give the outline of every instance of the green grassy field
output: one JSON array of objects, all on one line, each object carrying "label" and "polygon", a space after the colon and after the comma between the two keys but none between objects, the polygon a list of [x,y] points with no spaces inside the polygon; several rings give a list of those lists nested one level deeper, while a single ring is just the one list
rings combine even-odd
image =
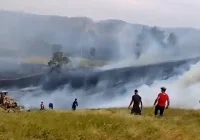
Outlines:
[{"label": "green grassy field", "polygon": [[130,115],[128,109],[110,109],[88,110],[81,110],[73,112],[69,111],[35,111],[31,112],[11,113],[7,113],[3,111],[0,112],[0,139],[3,140],[189,140],[191,139],[196,140],[200,139],[200,111],[185,110],[175,109],[170,109],[166,110],[164,118],[155,118],[153,115],[153,108],[144,108],[142,116],[136,116]]}]

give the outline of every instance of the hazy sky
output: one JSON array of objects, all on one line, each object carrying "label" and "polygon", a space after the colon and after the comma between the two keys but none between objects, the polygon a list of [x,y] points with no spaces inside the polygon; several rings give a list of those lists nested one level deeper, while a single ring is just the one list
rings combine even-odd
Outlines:
[{"label": "hazy sky", "polygon": [[195,27],[200,28],[200,0],[0,0],[0,9],[9,10],[30,12],[40,14],[49,14],[67,16],[71,17],[72,16],[87,16],[96,20],[112,18],[124,20],[133,23],[139,23],[151,25],[166,26],[170,27],[173,26],[178,27],[176,26],[184,27],[182,26],[189,27]]}]

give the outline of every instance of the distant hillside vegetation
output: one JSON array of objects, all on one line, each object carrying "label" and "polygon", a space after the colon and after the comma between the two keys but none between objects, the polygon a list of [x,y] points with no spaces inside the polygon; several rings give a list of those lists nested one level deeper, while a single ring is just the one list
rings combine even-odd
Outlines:
[{"label": "distant hillside vegetation", "polygon": [[[150,33],[152,28],[147,26],[136,24],[128,23],[124,21],[112,19],[104,20],[96,22],[89,18],[85,17],[74,17],[70,18],[66,17],[54,16],[37,15],[17,12],[0,11],[0,56],[11,56],[15,57],[20,56],[39,56],[48,57],[52,55],[52,44],[59,44],[63,46],[63,51],[68,53],[68,55],[75,57],[82,57],[91,59],[91,48],[95,48],[96,52],[94,57],[98,60],[116,60],[124,58],[128,55],[133,58],[141,53],[137,51],[142,51],[138,45],[141,40],[139,35],[144,34],[143,28],[147,28]],[[154,36],[152,39],[162,45],[162,41],[164,42],[168,41],[167,38],[171,32],[176,36],[178,41],[174,40],[172,34],[170,42],[176,42],[180,46],[189,46],[192,44],[197,50],[193,52],[198,52],[198,47],[200,44],[200,31],[195,29],[183,28],[157,28],[158,30],[149,34]],[[143,44],[145,48],[148,47],[149,39],[144,39],[147,41]],[[159,30],[163,31],[163,36],[159,32]],[[192,41],[188,39],[192,37]],[[155,39],[159,38],[160,40]]]}]

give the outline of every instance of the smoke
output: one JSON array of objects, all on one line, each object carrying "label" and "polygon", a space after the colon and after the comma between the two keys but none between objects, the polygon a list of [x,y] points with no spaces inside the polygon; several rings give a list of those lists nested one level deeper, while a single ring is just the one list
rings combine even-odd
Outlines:
[{"label": "smoke", "polygon": [[[160,87],[166,86],[167,90],[168,95],[169,94],[171,102],[171,107],[182,108],[198,109],[200,108],[199,99],[198,100],[200,81],[200,76],[199,72],[200,68],[199,62],[196,64],[191,66],[190,70],[183,73],[183,75],[178,76],[174,76],[167,80],[164,80],[154,81],[152,85],[143,85],[137,88],[139,91],[139,93],[142,97],[144,106],[153,106],[154,101],[160,91]],[[127,88],[128,92],[123,96],[116,97],[115,99],[105,105],[102,106],[107,107],[113,106],[121,107],[126,107],[130,101],[134,90],[134,85],[131,86],[131,88]]]},{"label": "smoke", "polygon": [[[112,60],[119,60],[128,65],[134,65],[134,63],[140,63],[144,64],[149,63],[155,63],[158,61],[167,61],[170,59],[174,59],[178,57],[184,58],[189,57],[194,55],[198,55],[200,42],[199,34],[200,35],[199,30],[193,29],[182,29],[176,28],[172,29],[162,28],[166,33],[173,32],[178,36],[179,44],[173,48],[163,49],[161,45],[149,36],[151,43],[147,44],[138,61],[135,56],[136,44],[136,39],[142,28],[142,25],[132,24],[118,20],[108,20],[96,22],[88,18],[72,18],[53,16],[44,16],[20,13],[0,11],[0,19],[4,19],[0,24],[1,33],[0,36],[0,44],[1,50],[5,49],[5,51],[1,51],[1,56],[25,59],[30,56],[50,58],[48,57],[52,55],[52,44],[61,44],[65,52],[73,53],[77,57],[81,57],[81,48],[85,49],[84,56],[88,57],[90,47],[95,47],[96,51],[97,59],[102,59],[109,58]],[[123,62],[129,60],[131,62]]]},{"label": "smoke", "polygon": [[[118,60],[118,62],[114,62],[98,69],[102,70],[131,66],[144,65],[171,61],[175,61],[178,59],[184,59],[189,57],[198,55],[200,42],[198,37],[200,33],[197,29],[192,32],[186,30],[180,35],[178,36],[179,40],[178,44],[173,48],[164,48],[151,36],[147,36],[150,41],[142,51],[138,60],[135,55],[136,43],[136,38],[142,27],[118,21],[112,22],[109,19],[107,23],[101,22],[96,23],[90,20],[81,18],[78,21],[77,18],[73,19],[56,17],[47,17],[23,14],[17,16],[21,18],[16,18],[16,15],[10,17],[10,18],[4,20],[6,27],[13,27],[8,32],[0,36],[0,44],[3,39],[4,41],[2,47],[15,50],[15,57],[22,55],[24,59],[27,55],[40,56],[46,56],[51,55],[51,44],[58,43],[63,45],[65,51],[75,51],[80,50],[80,47],[84,47],[85,50],[89,50],[91,44],[97,49],[98,57],[101,58],[110,57],[114,60]],[[71,108],[72,101],[76,98],[78,98],[79,108],[119,107],[127,107],[130,101],[132,95],[135,88],[137,88],[143,100],[145,106],[152,106],[154,100],[159,92],[161,86],[167,87],[167,91],[170,96],[172,107],[193,108],[199,108],[198,99],[197,99],[200,76],[198,73],[199,69],[199,63],[195,64],[191,69],[180,76],[174,76],[166,80],[156,80],[150,85],[142,84],[144,85],[138,87],[138,81],[132,81],[126,84],[111,88],[107,87],[108,83],[102,81],[94,88],[86,90],[84,89],[74,90],[67,84],[63,89],[59,89],[49,92],[45,91],[40,87],[28,87],[25,89],[9,89],[9,95],[10,95],[27,108],[38,108],[41,101],[43,101],[47,107],[49,102],[53,102],[56,109]],[[94,36],[86,34],[83,30],[86,27],[82,25],[91,25],[91,23],[95,26],[94,33],[93,31]],[[20,73],[26,72],[31,74],[31,70],[24,70]],[[13,69],[18,66],[13,65],[9,69]],[[148,77],[142,77],[145,78],[150,78],[151,74],[150,72]],[[76,55],[80,56],[80,51],[78,51]],[[7,69],[1,70],[7,72],[8,70],[8,66]],[[10,23],[8,19],[14,19]],[[180,33],[181,29],[175,32]],[[8,56],[13,56],[8,53]],[[109,41],[113,39],[114,41]]]},{"label": "smoke", "polygon": [[198,83],[199,83],[200,79],[200,75],[199,73],[200,67],[200,63],[199,61],[196,65],[192,65],[190,71],[189,71],[185,73],[184,74],[181,78],[180,76],[179,82],[180,86],[184,87],[182,88],[187,87],[185,88],[192,86],[190,85],[194,85]]},{"label": "smoke", "polygon": [[[198,109],[200,106],[198,96],[198,88],[200,85],[199,80],[200,82],[200,74],[196,71],[199,71],[200,69],[199,61],[196,65],[191,65],[189,70],[184,72],[180,75],[176,75],[166,80],[154,80],[152,84],[150,85],[143,84],[138,86],[139,82],[144,83],[146,82],[142,81],[135,81],[120,85],[112,88],[108,88],[108,82],[104,81],[99,82],[97,86],[93,88],[87,90],[81,89],[76,90],[67,85],[62,89],[58,89],[54,91],[48,92],[43,90],[39,87],[30,87],[23,89],[10,89],[8,94],[16,99],[19,103],[23,105],[27,108],[39,108],[39,104],[43,101],[46,107],[47,107],[50,102],[54,103],[55,109],[70,109],[73,101],[76,97],[78,99],[79,105],[78,109],[91,108],[99,108],[122,107],[127,107],[129,104],[134,90],[138,89],[143,101],[144,106],[148,107],[152,106],[155,99],[160,91],[160,87],[165,86],[170,97],[171,103],[170,107]],[[143,79],[145,80],[145,76]]]},{"label": "smoke", "polygon": [[[164,46],[150,34],[148,34],[147,39],[148,40],[149,40],[148,44],[147,44],[140,49],[142,51],[138,59],[136,56],[136,40],[137,36],[142,29],[143,28],[138,28],[137,30],[133,30],[128,24],[124,26],[123,26],[119,32],[118,31],[117,37],[119,49],[114,50],[112,51],[117,52],[118,56],[120,59],[116,62],[112,62],[107,65],[103,67],[101,67],[102,70],[106,70],[116,68],[144,65],[152,64],[156,64],[164,62],[171,62],[185,59],[199,57],[199,54],[198,54],[200,47],[199,48],[200,43],[198,40],[200,39],[198,35],[199,33],[192,29],[187,31],[177,29],[171,30],[162,29],[158,28],[159,30],[164,31],[165,31],[165,35],[167,33],[173,32],[176,34],[177,38],[177,43],[174,47],[169,45],[166,47]],[[165,36],[165,40],[167,39]],[[132,34],[135,33],[137,34]]]}]

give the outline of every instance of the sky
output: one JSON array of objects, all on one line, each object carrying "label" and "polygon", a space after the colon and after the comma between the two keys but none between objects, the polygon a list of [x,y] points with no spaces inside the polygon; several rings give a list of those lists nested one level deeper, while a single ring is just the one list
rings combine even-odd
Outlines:
[{"label": "sky", "polygon": [[200,10],[200,0],[0,0],[0,9],[5,10],[20,11],[39,14],[46,15],[56,15],[72,17],[77,16],[86,16],[91,18],[97,21],[97,20],[114,19],[118,19],[126,21],[131,23],[135,23],[144,24],[152,26],[157,25],[155,26],[170,27],[187,27],[200,28],[200,20],[199,16]]}]

